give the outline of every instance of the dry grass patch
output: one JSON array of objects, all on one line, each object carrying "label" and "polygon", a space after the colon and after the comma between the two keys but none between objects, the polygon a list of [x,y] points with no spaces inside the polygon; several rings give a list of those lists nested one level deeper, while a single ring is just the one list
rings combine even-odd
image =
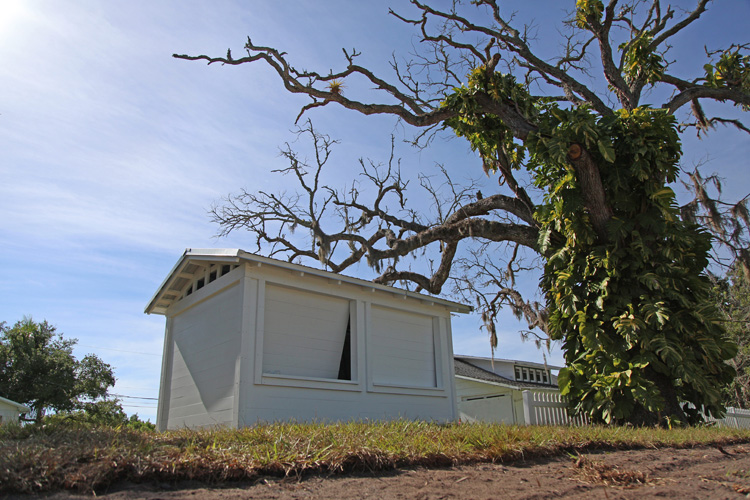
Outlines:
[{"label": "dry grass patch", "polygon": [[124,429],[54,426],[50,427],[0,428],[0,491],[36,492],[66,489],[89,493],[99,491],[118,481],[142,482],[147,481],[174,482],[188,479],[213,484],[236,480],[253,480],[261,476],[299,476],[310,473],[342,473],[354,471],[379,471],[412,466],[445,466],[483,462],[508,462],[524,458],[553,456],[596,449],[619,449],[679,447],[750,442],[750,432],[710,427],[683,429],[637,429],[618,427],[522,427],[487,424],[440,424],[406,420],[389,422],[309,423],[281,423],[257,425],[243,429],[183,430],[162,433]]},{"label": "dry grass patch", "polygon": [[591,484],[603,484],[609,486],[617,486],[632,487],[649,483],[650,479],[649,474],[641,471],[635,471],[623,469],[597,461],[592,460],[584,455],[579,454],[575,457],[574,464],[574,469],[578,480]]}]

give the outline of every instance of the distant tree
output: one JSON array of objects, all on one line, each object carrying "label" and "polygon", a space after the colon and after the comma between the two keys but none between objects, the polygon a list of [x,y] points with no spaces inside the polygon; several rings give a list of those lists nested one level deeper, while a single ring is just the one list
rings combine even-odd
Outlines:
[{"label": "distant tree", "polygon": [[0,323],[0,396],[31,406],[33,420],[40,422],[49,410],[66,411],[85,408],[88,403],[107,397],[109,388],[116,383],[112,368],[95,355],[89,354],[79,361],[73,356],[72,349],[77,339],[64,339],[62,334],[56,332],[56,328],[45,321],[38,323],[31,318],[25,318],[9,328],[5,323]]},{"label": "distant tree", "polygon": [[[497,174],[502,192],[460,190],[448,179],[450,197],[432,214],[406,208],[405,183],[396,164],[381,168],[361,163],[366,186],[337,191],[319,183],[320,169],[328,158],[330,142],[313,133],[316,165],[308,165],[292,152],[284,153],[301,188],[300,194],[241,193],[226,200],[213,214],[223,234],[241,228],[254,232],[260,251],[293,259],[314,258],[337,273],[364,259],[380,273],[377,283],[412,282],[420,289],[437,295],[451,276],[477,299],[492,339],[497,311],[505,303],[562,345],[567,365],[558,378],[562,392],[570,397],[573,411],[587,413],[597,421],[657,425],[700,418],[685,402],[720,416],[723,412],[722,388],[732,381],[734,371],[725,361],[736,354],[721,324],[706,270],[711,255],[711,233],[750,278],[748,198],[725,204],[709,196],[704,178],[682,172],[680,135],[690,128],[702,135],[723,124],[750,131],[734,114],[750,109],[750,57],[747,44],[740,39],[676,66],[672,50],[682,36],[702,37],[699,21],[709,6],[709,0],[695,0],[689,11],[660,1],[579,0],[569,3],[571,12],[544,41],[535,39],[535,27],[523,24],[497,0],[438,2],[411,0],[411,13],[389,12],[415,29],[421,42],[406,61],[393,56],[390,78],[360,65],[357,50],[345,50],[342,69],[317,72],[292,63],[286,51],[247,40],[243,56],[174,55],[178,58],[230,65],[263,64],[277,73],[285,90],[310,98],[298,115],[336,105],[365,115],[386,114],[418,129],[414,142],[426,148],[439,131],[448,129],[466,140],[481,159],[484,172]],[[537,255],[543,264],[544,307],[524,299],[515,287],[514,275],[522,254]],[[680,177],[695,191],[696,201],[679,209],[672,187]],[[415,272],[403,257],[422,255],[430,247],[436,259]],[[297,227],[311,236],[303,246],[288,236]],[[479,241],[480,247],[463,256],[458,249]],[[361,80],[370,91],[354,92]],[[505,258],[507,266],[492,263],[494,257]],[[436,193],[426,175],[422,185]],[[332,211],[338,225],[329,225]]]},{"label": "distant tree", "polygon": [[116,427],[125,427],[135,430],[155,430],[155,425],[147,421],[142,421],[135,413],[128,418],[119,399],[113,398],[82,403],[77,410],[59,412],[55,414],[46,416],[43,420],[44,425],[62,426],[73,425],[85,425]]},{"label": "distant tree", "polygon": [[738,346],[737,355],[728,362],[736,371],[736,376],[726,391],[726,402],[727,406],[746,409],[750,408],[750,286],[744,278],[742,270],[737,266],[733,266],[725,277],[716,280],[713,294],[724,317],[726,329],[732,339]]}]

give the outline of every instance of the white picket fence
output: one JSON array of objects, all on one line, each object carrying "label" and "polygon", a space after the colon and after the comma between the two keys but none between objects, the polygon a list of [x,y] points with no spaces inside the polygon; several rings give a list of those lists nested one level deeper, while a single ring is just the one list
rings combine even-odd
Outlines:
[{"label": "white picket fence", "polygon": [[720,419],[716,419],[711,417],[706,417],[706,422],[714,422],[718,425],[723,426],[740,429],[750,429],[750,410],[746,409],[741,409],[729,407],[724,418]]},{"label": "white picket fence", "polygon": [[588,425],[590,422],[587,416],[583,415],[571,418],[567,412],[567,398],[554,391],[534,391],[526,390],[522,392],[523,398],[524,417],[526,425],[575,425],[577,426]]},{"label": "white picket fence", "polygon": [[[526,390],[522,392],[523,398],[524,417],[526,425],[573,425],[577,426],[588,425],[590,422],[587,416],[583,415],[572,418],[567,414],[567,398],[554,391],[534,391]],[[729,407],[724,418],[718,419],[711,417],[706,417],[706,421],[717,425],[740,429],[750,429],[750,410]]]}]

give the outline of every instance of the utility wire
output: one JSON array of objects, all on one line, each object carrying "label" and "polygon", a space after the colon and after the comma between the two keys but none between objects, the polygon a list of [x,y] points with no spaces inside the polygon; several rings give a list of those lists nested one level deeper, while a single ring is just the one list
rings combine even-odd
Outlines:
[{"label": "utility wire", "polygon": [[125,395],[117,394],[111,394],[111,396],[119,397],[124,398],[134,399],[151,400],[158,401],[158,398],[148,397],[129,396]]},{"label": "utility wire", "polygon": [[161,356],[161,354],[148,353],[133,351],[119,349],[103,347],[89,345],[83,344],[76,344],[77,346],[86,347],[97,349],[101,349],[122,352],[134,354],[154,356]]}]

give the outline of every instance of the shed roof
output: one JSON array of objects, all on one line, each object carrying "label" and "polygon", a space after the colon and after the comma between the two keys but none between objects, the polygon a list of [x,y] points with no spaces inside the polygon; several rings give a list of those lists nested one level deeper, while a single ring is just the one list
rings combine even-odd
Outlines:
[{"label": "shed roof", "polygon": [[27,406],[22,404],[0,396],[0,403],[4,403],[8,405],[12,406],[18,409],[19,412],[23,413],[27,413],[31,411],[31,408]]},{"label": "shed roof", "polygon": [[472,312],[472,307],[467,305],[390,286],[378,284],[361,279],[323,270],[257,255],[238,249],[195,249],[187,248],[181,257],[167,276],[145,309],[146,314],[165,314],[169,306],[180,297],[182,290],[197,272],[202,269],[205,263],[223,263],[238,264],[244,262],[250,262],[259,265],[267,265],[348,283],[371,289],[384,291],[395,295],[408,297],[422,301],[444,306],[454,312],[467,313]]}]

